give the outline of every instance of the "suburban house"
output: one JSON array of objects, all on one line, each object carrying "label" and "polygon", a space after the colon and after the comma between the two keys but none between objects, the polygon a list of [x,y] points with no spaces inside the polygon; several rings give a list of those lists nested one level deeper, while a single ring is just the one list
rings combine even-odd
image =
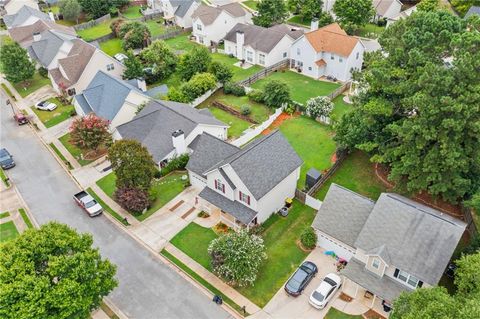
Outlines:
[{"label": "suburban house", "polygon": [[200,0],[156,0],[160,2],[160,6],[163,13],[165,19],[173,22],[177,25],[184,28],[188,28],[192,27],[192,15],[194,11],[198,8],[200,4]]},{"label": "suburban house", "polygon": [[479,16],[480,16],[480,6],[471,6],[467,12],[464,17],[466,19],[475,14]]},{"label": "suburban house", "polygon": [[81,92],[85,89],[99,70],[117,78],[121,79],[125,66],[102,51],[94,46],[80,39],[74,39],[72,47],[66,57],[58,59],[58,67],[49,70],[49,76],[52,82],[53,88],[59,93],[64,90],[71,96]]},{"label": "suburban house", "polygon": [[148,149],[154,160],[160,167],[164,166],[170,159],[177,157],[183,154],[188,154],[192,152],[191,146],[198,136],[204,133],[209,134],[221,140],[226,140],[228,125],[218,120],[206,109],[198,110],[187,104],[169,101],[150,101],[132,120],[117,127],[113,135],[115,139],[133,139],[138,141]]},{"label": "suburban house", "polygon": [[359,289],[372,295],[370,308],[381,301],[389,304],[404,291],[410,291],[418,287],[437,286],[466,227],[465,223],[434,209],[394,193],[382,193],[376,202],[338,185],[332,184],[312,224],[318,235],[318,246],[347,261],[347,265],[341,272],[346,278],[343,287],[343,292],[356,299]]},{"label": "suburban house", "polygon": [[290,57],[290,48],[292,44],[296,39],[300,38],[303,34],[302,30],[293,29],[289,26],[285,24],[281,24],[268,28],[242,23],[238,23],[227,33],[224,39],[225,45],[225,54],[231,54],[240,60],[243,60],[250,64],[256,64],[267,67]]},{"label": "suburban house", "polygon": [[398,16],[402,9],[403,4],[398,0],[373,0],[373,6],[375,10],[375,14],[374,21],[378,21],[378,19],[384,18],[388,20],[397,16]]},{"label": "suburban house", "polygon": [[39,34],[43,32],[48,30],[52,30],[68,35],[76,37],[76,33],[74,29],[70,27],[64,26],[56,23],[50,20],[38,20],[32,24],[21,26],[13,27],[8,30],[10,37],[24,48],[26,48],[30,46],[34,40],[34,38],[39,38]]},{"label": "suburban house", "polygon": [[209,46],[219,43],[232,28],[238,23],[251,23],[251,14],[244,9],[240,4],[235,2],[221,6],[215,7],[202,4],[195,10],[192,16],[193,27],[192,34],[194,36],[197,43]]},{"label": "suburban house", "polygon": [[141,107],[151,99],[141,91],[146,89],[145,82],[141,83],[137,86],[132,85],[135,80],[129,82],[123,81],[101,70],[95,74],[95,75],[84,91],[80,94],[75,95],[73,102],[76,111],[80,116],[84,116],[90,113],[94,113],[98,116],[110,121],[110,128],[113,132],[116,127],[133,119]]},{"label": "suburban house", "polygon": [[[239,148],[206,133],[198,136],[191,147],[193,152],[188,163],[187,168],[192,186],[202,190],[197,197],[199,207],[210,214],[219,214],[222,222],[235,229],[242,227],[249,227],[266,221],[268,217],[284,206],[286,198],[293,198],[303,162],[279,130],[247,144],[244,148]],[[275,165],[271,165],[274,158]]]},{"label": "suburban house", "polygon": [[316,79],[328,76],[333,77],[341,81],[347,81],[351,79],[352,71],[361,69],[363,62],[363,57],[365,48],[362,42],[356,37],[350,36],[340,27],[338,23],[333,23],[318,29],[318,21],[312,21],[312,31],[306,33],[292,43],[290,55],[291,59],[291,67],[296,69],[301,73]]},{"label": "suburban house", "polygon": [[34,0],[4,0],[2,5],[4,10],[5,10],[7,15],[12,15],[17,13],[25,6],[34,9],[39,10],[38,1]]},{"label": "suburban house", "polygon": [[417,6],[413,6],[401,12],[398,15],[387,19],[387,27],[399,20],[409,17],[411,14],[417,11]]},{"label": "suburban house", "polygon": [[[15,27],[24,26],[32,24],[39,20],[54,21],[49,15],[27,5],[23,5],[16,13],[10,14],[3,16],[3,20],[8,30],[9,29]],[[6,6],[7,6],[11,3],[15,3],[15,0],[9,2]]]}]

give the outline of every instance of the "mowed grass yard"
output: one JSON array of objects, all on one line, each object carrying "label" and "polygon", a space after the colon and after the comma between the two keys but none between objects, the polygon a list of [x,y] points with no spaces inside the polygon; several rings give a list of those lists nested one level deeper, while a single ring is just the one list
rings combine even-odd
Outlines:
[{"label": "mowed grass yard", "polygon": [[245,130],[250,127],[250,123],[235,116],[227,112],[222,110],[215,107],[208,108],[215,118],[229,125],[228,132],[228,138],[236,138],[242,135]]},{"label": "mowed grass yard", "polygon": [[1,223],[0,226],[0,243],[6,242],[15,238],[19,235],[19,233],[13,221],[7,221],[9,222]]},{"label": "mowed grass yard", "polygon": [[340,84],[316,80],[292,71],[281,71],[279,72],[275,72],[267,77],[255,82],[251,87],[258,89],[262,89],[265,85],[267,83],[272,80],[279,80],[289,84],[291,97],[294,101],[305,104],[309,98],[320,96],[325,96],[329,94],[339,87],[340,87]]},{"label": "mowed grass yard", "polygon": [[111,28],[110,30],[110,25],[113,20],[110,19],[92,27],[82,30],[77,31],[77,33],[82,39],[86,41],[90,41],[112,33]]},{"label": "mowed grass yard", "polygon": [[[150,195],[153,200],[150,208],[143,214],[131,214],[140,221],[143,221],[165,205],[184,190],[184,181],[180,178],[188,173],[184,172],[174,172],[157,180],[152,183],[152,187],[150,191]],[[97,184],[107,195],[113,199],[113,195],[116,188],[116,175],[112,172],[98,181]]]},{"label": "mowed grass yard", "polygon": [[339,310],[335,309],[336,308],[331,307],[325,316],[325,319],[361,319],[364,317],[361,315],[351,315],[344,313]]},{"label": "mowed grass yard", "polygon": [[232,81],[237,82],[248,78],[263,69],[263,67],[256,65],[254,65],[246,69],[233,65],[239,62],[239,60],[235,58],[229,56],[225,54],[217,53],[211,53],[212,61],[218,61],[224,63],[229,67],[233,74]]},{"label": "mowed grass yard", "polygon": [[39,110],[34,106],[31,107],[32,111],[37,115],[40,120],[45,126],[45,127],[49,128],[58,124],[70,118],[71,114],[74,110],[73,105],[66,105],[62,104],[58,98],[52,98],[47,100],[57,105],[56,109],[52,111]]},{"label": "mowed grass yard", "polygon": [[320,172],[324,170],[329,169],[332,165],[331,159],[336,149],[336,145],[333,139],[334,132],[331,127],[319,123],[305,116],[300,116],[285,120],[279,128],[294,149],[303,160],[304,162],[301,169],[301,174],[297,184],[299,189],[303,189],[305,185],[305,176],[309,169],[313,167]]},{"label": "mowed grass yard", "polygon": [[24,98],[30,94],[44,86],[49,85],[51,85],[51,80],[47,77],[43,77],[37,72],[36,71],[32,78],[26,81],[12,84],[19,94]]},{"label": "mowed grass yard", "polygon": [[129,6],[123,13],[122,11],[122,15],[128,19],[133,19],[140,18],[143,16],[140,11],[141,7],[140,5],[136,5],[132,6]]},{"label": "mowed grass yard", "polygon": [[75,145],[70,142],[70,133],[68,133],[59,138],[59,140],[68,151],[77,161],[81,166],[83,166],[87,165],[93,161],[91,160],[82,159],[82,157],[83,151]]},{"label": "mowed grass yard", "polygon": [[374,164],[370,162],[369,157],[366,153],[360,151],[356,151],[348,155],[336,172],[328,179],[324,185],[320,188],[315,196],[318,199],[323,201],[328,190],[331,184],[335,183],[348,189],[375,200],[379,197],[380,193],[387,191],[387,189],[383,183],[376,177],[374,169]]},{"label": "mowed grass yard", "polygon": [[122,40],[117,38],[114,38],[101,43],[100,42],[100,47],[102,51],[103,51],[107,54],[113,57],[114,55],[118,53],[122,53],[126,54],[126,53],[122,46]]},{"label": "mowed grass yard", "polygon": [[186,34],[182,35],[172,38],[165,40],[165,41],[172,49],[178,53],[183,53],[189,51],[196,46],[200,45],[190,40],[189,41],[190,33]]},{"label": "mowed grass yard", "polygon": [[310,27],[311,25],[311,19],[305,18],[307,19],[305,19],[298,15],[294,15],[296,16],[293,16],[289,19],[287,21],[292,23],[301,25],[306,27]]},{"label": "mowed grass yard", "polygon": [[334,103],[334,108],[331,113],[330,116],[333,120],[337,121],[341,120],[342,116],[347,113],[351,112],[353,110],[353,106],[352,105],[345,102],[343,100],[344,95],[339,95],[339,96],[335,98],[332,102]]},{"label": "mowed grass yard", "polygon": [[246,0],[248,1],[243,1],[242,3],[253,10],[257,10],[257,1],[253,0]]}]

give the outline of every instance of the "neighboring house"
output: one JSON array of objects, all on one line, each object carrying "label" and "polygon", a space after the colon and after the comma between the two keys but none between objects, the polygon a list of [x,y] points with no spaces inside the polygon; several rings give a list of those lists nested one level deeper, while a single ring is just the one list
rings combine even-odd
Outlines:
[{"label": "neighboring house", "polygon": [[387,27],[399,20],[409,17],[411,14],[417,11],[417,6],[413,6],[401,12],[398,15],[387,19]]},{"label": "neighboring house", "polygon": [[194,11],[198,8],[200,4],[200,0],[156,0],[161,2],[161,10],[163,11],[164,17],[167,20],[173,21],[177,25],[181,27],[186,28],[192,27],[192,15]]},{"label": "neighboring house", "polygon": [[347,81],[351,79],[352,71],[361,69],[363,62],[363,55],[366,48],[361,41],[356,37],[350,36],[340,27],[338,23],[334,23],[318,29],[318,21],[312,22],[312,31],[306,33],[292,43],[290,55],[291,59],[291,67],[296,69],[303,74],[317,79],[321,77],[328,76],[334,77],[341,81]]},{"label": "neighboring house", "polygon": [[215,7],[202,4],[195,10],[192,16],[192,20],[193,26],[192,33],[195,37],[196,42],[208,46],[216,44],[225,37],[226,34],[238,23],[251,23],[251,14],[244,9],[239,3],[231,3],[221,6]]},{"label": "neighboring house", "polygon": [[332,184],[312,224],[317,233],[319,246],[348,261],[347,265],[341,272],[350,282],[355,284],[355,295],[359,287],[373,294],[372,307],[377,297],[389,304],[404,291],[410,291],[418,287],[437,286],[465,230],[466,224],[434,209],[393,193],[382,193],[376,202],[335,184]]},{"label": "neighboring house", "polygon": [[23,26],[12,27],[8,31],[10,36],[15,42],[19,43],[22,47],[27,48],[34,40],[34,36],[38,42],[40,33],[49,30],[53,30],[76,38],[76,33],[74,29],[70,27],[64,26],[56,23],[50,20],[37,20],[35,23]]},{"label": "neighboring house", "polygon": [[197,110],[186,104],[169,101],[151,101],[130,121],[118,126],[114,134],[114,139],[133,139],[138,141],[148,149],[154,160],[160,167],[164,166],[169,160],[183,154],[188,154],[192,152],[191,145],[196,138],[203,133],[207,133],[221,140],[226,140],[228,125],[218,120],[206,109]]},{"label": "neighboring house", "polygon": [[292,28],[285,24],[276,25],[270,28],[266,28],[254,25],[239,23],[232,28],[226,35],[224,39],[225,45],[225,54],[231,54],[237,58],[251,64],[256,64],[267,67],[290,57],[290,47],[294,41],[303,35],[303,31]]},{"label": "neighboring house", "polygon": [[77,39],[78,36],[58,31],[59,30],[50,29],[39,33],[33,34],[33,40],[27,48],[28,53],[33,61],[34,59],[38,64],[47,69],[50,70],[58,67],[58,60],[66,57],[72,48],[73,46],[73,40]]},{"label": "neighboring house", "polygon": [[465,15],[465,18],[467,18],[475,14],[479,16],[480,16],[480,6],[471,6]]},{"label": "neighboring house", "polygon": [[124,65],[94,46],[80,39],[74,39],[72,48],[67,56],[58,60],[58,67],[53,69],[49,70],[49,76],[52,81],[53,88],[60,93],[63,89],[71,96],[82,92],[89,84],[99,70],[117,78],[121,79],[125,68]]},{"label": "neighboring house", "polygon": [[[52,21],[49,15],[27,5],[23,5],[16,13],[12,14],[4,15],[3,20],[8,30],[9,29],[15,27],[25,26],[30,25],[34,23],[39,20]],[[11,3],[15,2],[15,0],[11,0],[6,6]]]},{"label": "neighboring house", "polygon": [[5,12],[6,10],[7,15],[12,15],[16,14],[25,6],[32,9],[39,10],[39,7],[37,1],[33,0],[6,0],[8,1],[3,1],[3,5]]},{"label": "neighboring house", "polygon": [[375,10],[375,14],[374,21],[376,21],[379,19],[384,18],[388,20],[389,19],[396,17],[400,14],[402,7],[403,4],[398,0],[373,0],[373,6]]},{"label": "neighboring house", "polygon": [[141,105],[148,102],[151,99],[135,86],[130,83],[121,80],[105,72],[100,70],[95,75],[83,93],[76,95],[73,100],[73,104],[77,113],[82,117],[90,113],[94,113],[98,116],[110,121],[110,128],[112,133],[117,126],[125,123],[133,119],[139,110]]},{"label": "neighboring house", "polygon": [[191,147],[193,151],[187,166],[191,184],[198,189],[202,189],[198,196],[199,204],[203,210],[211,214],[219,213],[222,222],[235,229],[242,227],[249,227],[266,221],[268,217],[284,206],[286,198],[293,198],[300,173],[300,168],[303,162],[279,130],[277,130],[248,144],[243,148],[236,147],[208,134],[200,135]]}]

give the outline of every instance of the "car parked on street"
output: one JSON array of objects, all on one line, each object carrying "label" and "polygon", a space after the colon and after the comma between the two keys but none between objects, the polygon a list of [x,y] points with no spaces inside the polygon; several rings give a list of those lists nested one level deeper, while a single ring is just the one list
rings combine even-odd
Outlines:
[{"label": "car parked on street", "polygon": [[77,204],[87,212],[90,217],[92,217],[100,215],[103,211],[103,209],[101,205],[89,194],[85,191],[82,191],[74,195],[74,199]]},{"label": "car parked on street", "polygon": [[299,296],[310,282],[315,276],[318,272],[318,268],[314,263],[309,261],[305,261],[295,272],[289,279],[285,285],[284,290],[290,295],[295,297]]},{"label": "car parked on street", "polygon": [[0,165],[2,169],[8,169],[12,168],[16,165],[13,159],[13,157],[5,148],[1,148],[0,151]]},{"label": "car parked on street", "polygon": [[26,116],[21,113],[18,113],[14,114],[14,119],[18,125],[23,125],[28,123],[28,118],[27,120]]},{"label": "car parked on street", "polygon": [[39,109],[40,110],[48,111],[52,111],[56,109],[57,107],[58,106],[54,103],[47,101],[42,101],[35,104],[35,108]]},{"label": "car parked on street", "polygon": [[318,287],[318,288],[313,291],[309,299],[309,303],[314,307],[318,309],[323,309],[328,303],[338,290],[342,284],[341,278],[337,275],[333,273],[329,273],[323,280]]}]

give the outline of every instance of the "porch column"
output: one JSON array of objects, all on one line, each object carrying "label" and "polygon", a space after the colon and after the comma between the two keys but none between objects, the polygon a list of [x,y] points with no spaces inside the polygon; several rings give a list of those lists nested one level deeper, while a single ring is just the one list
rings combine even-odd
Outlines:
[{"label": "porch column", "polygon": [[372,301],[370,308],[373,308],[374,306],[374,304],[376,300],[376,296],[374,293]]},{"label": "porch column", "polygon": [[354,293],[354,298],[358,297],[357,296],[359,285],[355,283],[356,284],[355,295]]}]

